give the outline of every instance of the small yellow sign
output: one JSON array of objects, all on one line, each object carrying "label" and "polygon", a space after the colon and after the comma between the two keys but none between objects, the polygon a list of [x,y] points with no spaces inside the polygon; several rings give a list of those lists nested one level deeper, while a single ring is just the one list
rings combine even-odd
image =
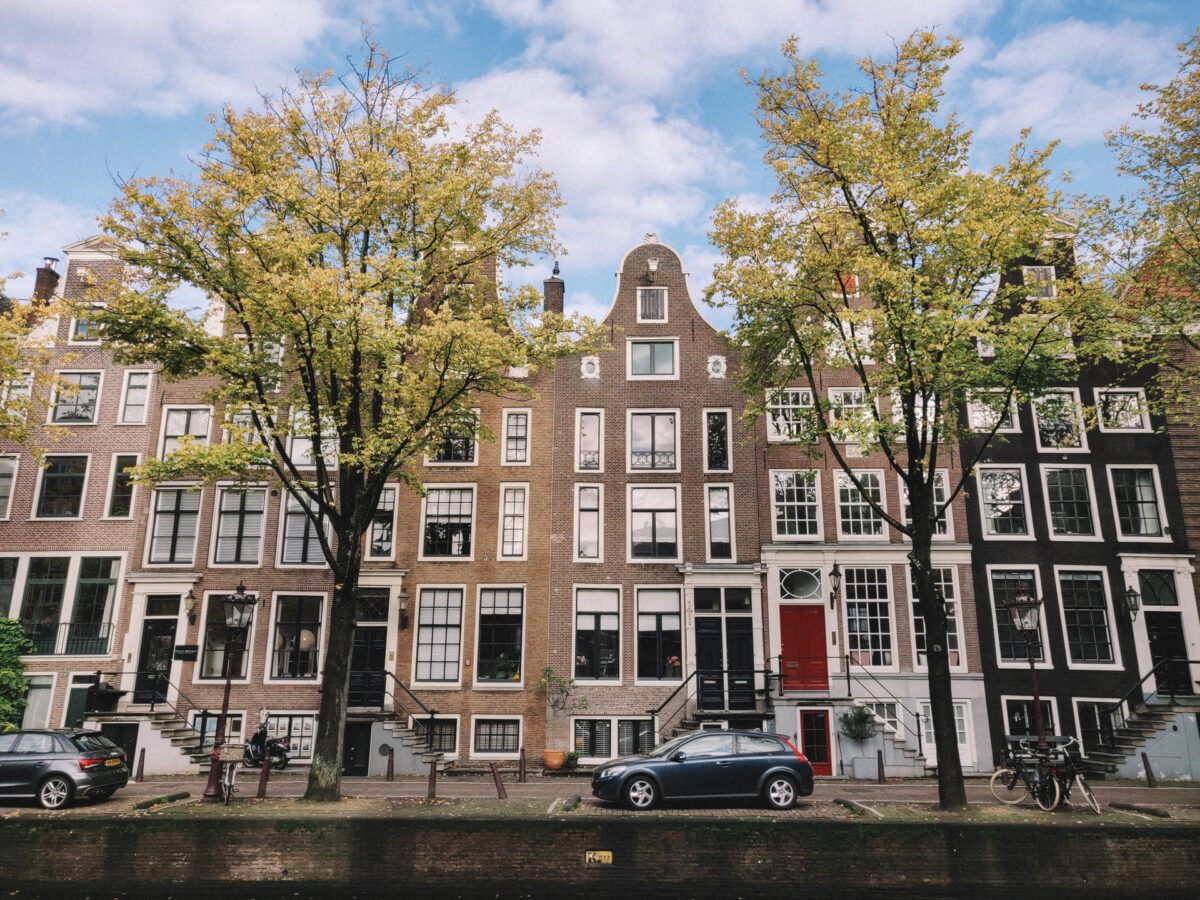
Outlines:
[{"label": "small yellow sign", "polygon": [[612,851],[604,850],[585,850],[585,864],[590,865],[613,865],[613,855]]}]

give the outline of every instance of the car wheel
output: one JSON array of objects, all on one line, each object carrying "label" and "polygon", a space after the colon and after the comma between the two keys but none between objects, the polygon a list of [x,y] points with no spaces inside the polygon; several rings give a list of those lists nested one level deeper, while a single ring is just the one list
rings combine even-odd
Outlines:
[{"label": "car wheel", "polygon": [[635,776],[626,783],[623,792],[625,804],[630,808],[636,810],[647,810],[652,808],[658,800],[658,788],[656,782],[645,776]]},{"label": "car wheel", "polygon": [[74,786],[70,779],[65,776],[53,775],[43,781],[39,788],[37,796],[40,805],[46,809],[59,809],[70,803],[74,792]]},{"label": "car wheel", "polygon": [[795,805],[797,797],[797,790],[795,781],[787,775],[776,775],[767,780],[763,790],[763,796],[766,803],[770,808],[777,810],[789,810]]}]

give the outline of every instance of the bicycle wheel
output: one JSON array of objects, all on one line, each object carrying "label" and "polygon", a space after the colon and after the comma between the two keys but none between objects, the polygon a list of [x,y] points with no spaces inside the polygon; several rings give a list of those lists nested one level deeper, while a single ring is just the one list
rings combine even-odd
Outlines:
[{"label": "bicycle wheel", "polygon": [[234,782],[236,775],[236,766],[229,763],[226,767],[226,775],[224,781],[224,801],[225,805],[229,805],[234,789]]},{"label": "bicycle wheel", "polygon": [[1061,791],[1057,780],[1051,772],[1041,772],[1035,788],[1035,798],[1039,808],[1045,811],[1053,811],[1058,807],[1061,801]]},{"label": "bicycle wheel", "polygon": [[1098,801],[1082,773],[1081,772],[1076,775],[1076,783],[1080,790],[1088,805],[1096,814],[1100,814],[1101,810]]},{"label": "bicycle wheel", "polygon": [[990,780],[990,788],[993,795],[998,801],[1005,804],[1014,805],[1023,801],[1028,795],[1029,791],[1018,771],[1012,768],[1001,768],[993,773]]}]

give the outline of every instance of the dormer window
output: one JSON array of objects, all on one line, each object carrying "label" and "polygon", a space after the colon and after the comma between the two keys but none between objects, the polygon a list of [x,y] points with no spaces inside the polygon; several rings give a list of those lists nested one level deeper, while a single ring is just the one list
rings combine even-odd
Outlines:
[{"label": "dormer window", "polygon": [[1031,299],[1052,299],[1056,297],[1056,274],[1054,266],[1022,266],[1023,283],[1027,289],[1027,296]]},{"label": "dormer window", "polygon": [[638,323],[667,322],[668,318],[667,305],[667,292],[665,288],[657,287],[638,288],[638,312],[637,319]]}]

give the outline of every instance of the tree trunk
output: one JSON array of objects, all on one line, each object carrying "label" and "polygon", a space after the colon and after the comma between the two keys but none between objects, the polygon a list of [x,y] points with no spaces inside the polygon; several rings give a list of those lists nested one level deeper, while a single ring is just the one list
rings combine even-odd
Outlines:
[{"label": "tree trunk", "polygon": [[[953,695],[947,641],[947,620],[944,601],[934,583],[931,561],[932,549],[932,519],[928,516],[914,515],[910,570],[916,590],[919,608],[925,622],[927,673],[934,741],[936,746],[939,797],[940,807],[945,810],[959,809],[967,805],[954,711]],[[918,497],[912,496],[912,509],[918,510],[927,508]],[[959,616],[961,622],[962,612],[960,607]]]},{"label": "tree trunk", "polygon": [[335,586],[329,626],[328,644],[321,681],[321,696],[313,754],[307,789],[303,799],[311,801],[334,801],[339,800],[344,730],[351,666],[351,658],[356,620],[356,598],[360,564],[359,554],[342,554],[339,543],[339,563],[345,563],[341,578],[335,573]]}]

